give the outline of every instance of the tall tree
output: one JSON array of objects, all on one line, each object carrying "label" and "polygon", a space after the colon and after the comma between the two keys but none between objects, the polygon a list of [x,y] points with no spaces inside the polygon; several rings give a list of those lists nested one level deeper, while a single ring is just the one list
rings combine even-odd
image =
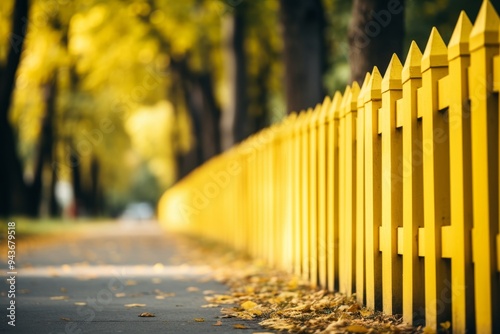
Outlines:
[{"label": "tall tree", "polygon": [[361,83],[367,72],[371,72],[375,65],[383,72],[389,63],[393,53],[396,53],[401,60],[403,47],[404,31],[404,0],[354,0],[352,6],[352,17],[348,35],[349,41],[349,57],[351,72],[351,80]]},{"label": "tall tree", "polygon": [[237,142],[245,138],[247,134],[245,128],[247,117],[246,92],[246,63],[244,45],[244,32],[245,26],[244,5],[242,4],[224,17],[224,27],[223,31],[224,35],[224,49],[226,64],[225,68],[228,88],[229,92],[229,98],[221,121],[222,143],[223,149],[227,149]]},{"label": "tall tree", "polygon": [[323,85],[324,61],[324,29],[325,21],[323,8],[320,0],[280,0],[280,14],[283,32],[286,88],[287,112],[299,111],[315,105],[323,99],[324,95]]},{"label": "tall tree", "polygon": [[26,190],[24,186],[22,165],[17,153],[17,146],[14,131],[9,121],[9,114],[15,82],[15,77],[20,60],[25,38],[28,13],[29,8],[28,4],[28,0],[16,0],[14,6],[12,18],[12,31],[9,40],[10,44],[6,66],[0,69],[0,143],[2,143],[0,153],[0,196],[0,216],[5,216],[14,213],[20,213],[24,211]]}]

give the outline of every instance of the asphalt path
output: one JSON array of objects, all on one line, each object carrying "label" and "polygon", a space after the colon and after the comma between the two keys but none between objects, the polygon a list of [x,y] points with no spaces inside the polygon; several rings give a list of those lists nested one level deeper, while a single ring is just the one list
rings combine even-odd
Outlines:
[{"label": "asphalt path", "polygon": [[[201,307],[206,304],[205,295],[212,293],[227,293],[227,287],[210,279],[210,267],[203,265],[191,265],[184,260],[181,247],[174,237],[167,234],[155,222],[128,223],[124,221],[110,224],[98,224],[88,232],[72,235],[53,237],[45,242],[19,243],[16,249],[16,274],[10,275],[6,259],[0,259],[0,273],[2,277],[0,309],[1,318],[0,333],[197,333],[272,333],[261,328],[256,320],[248,321],[221,317],[220,308]],[[243,324],[249,329],[235,329],[236,324]],[[139,317],[143,313],[149,313],[155,317]],[[15,301],[15,309],[13,314],[11,301]],[[0,247],[7,247],[6,242],[2,240]],[[15,298],[11,298],[13,286]]]}]

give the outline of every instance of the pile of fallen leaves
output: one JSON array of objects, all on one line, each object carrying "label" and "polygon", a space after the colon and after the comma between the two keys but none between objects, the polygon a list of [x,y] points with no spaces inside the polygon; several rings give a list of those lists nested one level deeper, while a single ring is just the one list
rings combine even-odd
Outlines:
[{"label": "pile of fallen leaves", "polygon": [[[186,244],[186,254],[194,261],[202,259],[203,263],[211,266],[214,270],[216,279],[229,286],[230,292],[226,294],[216,294],[205,297],[208,303],[202,307],[221,307],[222,317],[234,317],[245,320],[258,319],[263,327],[270,329],[298,333],[434,333],[435,331],[429,328],[413,327],[403,322],[401,317],[386,314],[363,307],[357,303],[355,296],[348,296],[311,287],[309,283],[291,274],[271,269],[262,262],[252,260],[215,244],[200,243],[197,239],[197,247],[193,247],[192,240]],[[442,324],[442,332],[448,332],[449,322]]]}]

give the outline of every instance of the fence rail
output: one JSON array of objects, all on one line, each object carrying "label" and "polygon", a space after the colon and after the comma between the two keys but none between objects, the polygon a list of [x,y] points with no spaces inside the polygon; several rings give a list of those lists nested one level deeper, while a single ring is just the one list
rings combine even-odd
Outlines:
[{"label": "fence rail", "polygon": [[438,32],[433,28],[423,54],[413,41],[404,64],[394,55],[383,77],[377,68],[367,75],[361,87],[356,82],[314,108],[291,114],[280,123],[263,130],[227,152],[207,162],[166,192],[159,202],[159,218],[165,225],[221,241],[268,261],[272,265],[295,272],[316,285],[356,296],[359,301],[372,308],[395,314],[402,314],[407,322],[438,328],[441,322],[451,321],[453,332],[500,333],[499,134],[500,46],[500,20],[491,3],[484,1],[474,26],[463,11],[447,47]]}]

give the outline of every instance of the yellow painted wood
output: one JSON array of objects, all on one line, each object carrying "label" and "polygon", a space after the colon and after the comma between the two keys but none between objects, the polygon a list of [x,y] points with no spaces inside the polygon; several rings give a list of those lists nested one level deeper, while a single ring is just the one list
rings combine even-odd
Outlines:
[{"label": "yellow painted wood", "polygon": [[351,88],[348,84],[344,93],[340,109],[339,132],[339,192],[343,195],[339,197],[339,266],[339,291],[346,294],[348,293],[347,288],[347,281],[346,262],[348,261],[347,257],[346,244],[344,241],[346,237],[346,222],[347,218],[346,207],[346,196],[345,194],[348,183],[346,180],[346,153],[347,147],[346,136],[346,124],[345,113],[347,101]]},{"label": "yellow painted wood", "polygon": [[472,242],[471,238],[472,220],[472,200],[471,131],[470,117],[468,106],[467,70],[470,65],[469,48],[469,38],[472,28],[472,24],[466,14],[462,11],[448,45],[449,75],[440,80],[440,96],[447,96],[448,104],[440,106],[440,108],[448,107],[449,127],[450,167],[450,196],[451,226],[444,226],[442,231],[443,257],[450,257],[452,262],[451,275],[451,289],[457,292],[452,294],[452,328],[457,332],[473,332],[475,327],[473,284]]},{"label": "yellow painted wood", "polygon": [[403,227],[398,227],[397,230],[397,252],[399,255],[403,255],[404,245],[404,240]]},{"label": "yellow painted wood", "polygon": [[498,213],[499,202],[498,193],[498,112],[498,97],[491,94],[492,90],[491,73],[493,73],[493,58],[499,53],[499,31],[500,19],[490,2],[485,1],[482,5],[475,23],[471,32],[469,46],[470,53],[469,86],[471,109],[472,180],[473,218],[474,240],[473,238],[476,329],[477,333],[500,333],[500,324],[499,277],[496,272],[495,249],[495,238],[498,231],[499,218]]},{"label": "yellow painted wood", "polygon": [[318,195],[318,156],[317,133],[317,126],[319,113],[321,109],[321,105],[317,104],[311,115],[308,126],[309,144],[309,155],[308,159],[309,165],[308,181],[309,191],[309,216],[307,224],[309,228],[309,266],[310,270],[309,277],[310,282],[313,287],[317,287],[318,281],[318,199],[317,201]]},{"label": "yellow painted wood", "polygon": [[444,260],[441,255],[441,227],[450,224],[450,205],[449,156],[448,125],[445,114],[438,109],[438,81],[448,74],[447,48],[437,30],[433,27],[427,45],[422,57],[422,84],[423,104],[418,106],[422,111],[423,139],[424,137],[423,150],[424,199],[425,257],[425,284],[426,324],[432,328],[437,328],[441,322],[451,319],[451,306],[450,300],[443,296],[442,292],[450,282],[450,264],[448,260]]},{"label": "yellow painted wood", "polygon": [[310,263],[309,265],[310,257],[309,232],[309,212],[310,208],[309,203],[310,190],[309,181],[309,172],[310,174],[309,165],[309,124],[311,117],[312,109],[309,109],[303,119],[301,131],[301,152],[302,170],[301,177],[302,183],[301,190],[302,200],[301,198],[302,216],[301,227],[302,259],[301,274],[304,279],[309,280],[310,276]]},{"label": "yellow painted wood", "polygon": [[327,120],[328,124],[327,143],[326,149],[327,149],[327,214],[326,218],[327,222],[327,265],[328,289],[332,291],[338,291],[339,255],[339,202],[340,196],[339,189],[339,123],[341,103],[343,98],[340,92],[336,92],[332,100],[331,106],[328,111]]},{"label": "yellow painted wood", "polygon": [[293,130],[294,138],[293,148],[294,152],[293,155],[295,160],[294,163],[296,173],[293,179],[295,192],[294,195],[294,216],[295,214],[293,234],[294,256],[294,273],[297,275],[301,275],[302,271],[302,239],[301,235],[302,231],[301,227],[302,225],[302,186],[303,188],[302,179],[302,170],[303,166],[302,151],[302,133],[301,129],[303,120],[305,113],[300,113],[295,121]]},{"label": "yellow painted wood", "polygon": [[402,299],[402,258],[397,253],[397,229],[402,223],[402,167],[399,159],[402,155],[402,131],[396,128],[396,101],[402,97],[402,87],[401,78],[403,66],[397,56],[393,55],[382,81],[382,106],[379,112],[379,132],[382,136],[382,223],[380,231],[380,249],[382,253],[382,277],[383,299],[383,311],[390,314],[395,313],[401,313],[402,309],[401,303]]},{"label": "yellow painted wood", "polygon": [[344,113],[345,125],[345,203],[345,219],[342,223],[344,228],[343,238],[344,262],[344,280],[340,280],[340,291],[349,295],[355,292],[355,285],[356,277],[355,266],[356,254],[355,255],[356,227],[356,131],[357,99],[359,94],[360,88],[357,82],[353,82],[352,86],[349,92],[346,96]]},{"label": "yellow painted wood", "polygon": [[423,248],[417,239],[419,228],[423,226],[423,146],[422,129],[421,122],[418,118],[417,99],[417,91],[422,86],[421,73],[421,60],[422,54],[416,43],[412,41],[402,72],[402,106],[403,112],[402,121],[403,151],[402,155],[403,173],[403,280],[403,318],[407,323],[422,324],[424,320],[424,278],[423,259],[419,258],[419,250]]},{"label": "yellow painted wood", "polygon": [[317,245],[318,249],[318,267],[319,285],[326,290],[327,286],[327,259],[328,255],[327,240],[327,224],[326,220],[327,212],[327,160],[327,119],[331,101],[327,95],[322,103],[320,113],[317,119],[317,141],[318,153],[317,157],[318,177],[318,237]]},{"label": "yellow painted wood", "polygon": [[364,178],[365,178],[364,153],[364,135],[365,131],[364,110],[364,95],[370,79],[370,74],[367,73],[364,80],[357,99],[356,137],[356,223],[355,250],[356,257],[355,260],[356,265],[355,269],[356,287],[356,298],[359,303],[365,304],[365,251],[365,210],[364,201],[365,193],[364,189],[365,185]]},{"label": "yellow painted wood", "polygon": [[369,308],[381,310],[382,306],[382,298],[381,255],[379,249],[379,229],[381,222],[381,140],[378,134],[378,110],[381,106],[381,84],[382,78],[378,69],[375,67],[371,74],[370,80],[364,93],[365,143],[364,147],[365,175],[365,227],[366,253],[365,257],[366,265],[366,303]]}]

